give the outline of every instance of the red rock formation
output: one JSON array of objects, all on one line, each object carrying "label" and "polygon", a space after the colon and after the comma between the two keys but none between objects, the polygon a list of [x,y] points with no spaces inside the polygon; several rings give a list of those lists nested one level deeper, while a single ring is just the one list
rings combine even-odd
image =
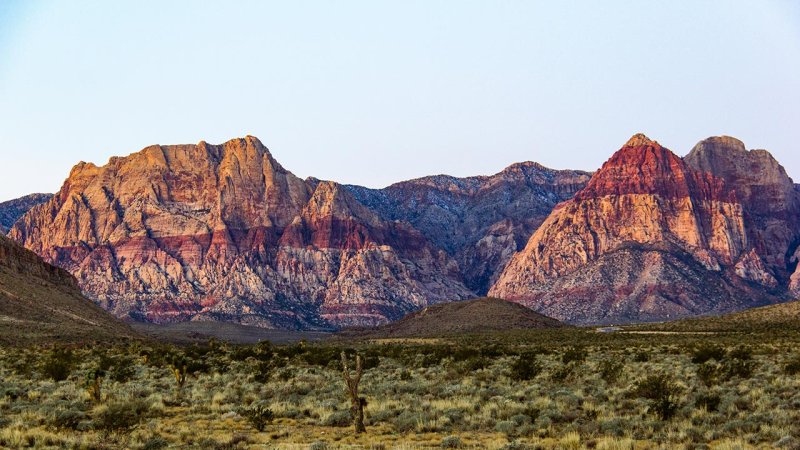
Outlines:
[{"label": "red rock formation", "polygon": [[[665,148],[641,135],[636,135],[610,158],[574,198],[559,205],[532,236],[524,249],[515,255],[490,291],[490,295],[517,301],[558,319],[581,323],[653,320],[740,308],[779,299],[766,291],[778,285],[773,268],[764,263],[758,246],[751,242],[753,224],[746,219],[747,194],[740,199],[740,181],[729,180],[711,171],[698,170]],[[772,206],[782,210],[782,203]]]},{"label": "red rock formation", "polygon": [[[783,284],[791,274],[788,270],[787,255],[800,236],[800,198],[791,179],[780,164],[765,150],[746,150],[742,142],[732,137],[722,136],[709,138],[699,142],[685,158],[686,163],[695,169],[722,179],[734,190],[742,205],[746,223],[748,244],[753,250],[747,258],[751,263],[764,265],[764,270],[755,271],[763,273],[744,277],[765,284]],[[772,280],[759,281],[765,271]],[[743,260],[741,264],[749,264]]]},{"label": "red rock formation", "polygon": [[248,137],[216,145],[152,146],[125,158],[112,158],[106,166],[78,163],[55,198],[30,210],[11,231],[9,235],[45,258],[75,275],[85,293],[118,316],[158,322],[194,319],[218,319],[278,327],[320,327],[382,323],[430,303],[471,297],[471,293],[461,282],[455,263],[411,228],[383,220],[355,200],[349,192],[330,182],[303,181],[281,167],[257,138]]}]

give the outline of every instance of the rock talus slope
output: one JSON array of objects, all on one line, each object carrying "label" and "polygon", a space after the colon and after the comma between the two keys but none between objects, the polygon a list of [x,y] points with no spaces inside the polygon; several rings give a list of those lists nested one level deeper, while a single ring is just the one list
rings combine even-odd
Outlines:
[{"label": "rock talus slope", "polygon": [[532,236],[523,250],[515,255],[490,291],[490,295],[517,301],[555,318],[576,323],[594,323],[657,320],[738,309],[781,300],[779,287],[788,278],[786,250],[798,233],[795,197],[785,187],[793,185],[781,167],[757,151],[746,166],[748,171],[771,175],[747,178],[741,168],[732,167],[743,155],[707,155],[708,149],[719,146],[717,138],[701,142],[685,160],[643,135],[636,135],[611,157],[574,198],[559,205]]},{"label": "rock talus slope", "polygon": [[285,328],[327,328],[333,326],[380,324],[432,303],[461,299],[473,296],[462,282],[456,264],[446,253],[433,247],[423,235],[407,225],[385,220],[358,202],[349,191],[334,183],[300,179],[283,168],[257,139],[249,136],[219,145],[206,144],[150,147],[124,158],[113,158],[103,168],[82,162],[75,167],[59,192],[48,202],[35,207],[17,223],[8,235],[45,258],[75,275],[85,293],[117,316],[152,322],[210,319]]}]

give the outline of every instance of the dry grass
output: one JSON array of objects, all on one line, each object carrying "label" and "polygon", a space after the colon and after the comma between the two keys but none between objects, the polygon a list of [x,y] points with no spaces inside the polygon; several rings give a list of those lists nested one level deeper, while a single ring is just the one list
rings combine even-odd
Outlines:
[{"label": "dry grass", "polygon": [[[588,448],[609,449],[670,448],[797,448],[800,435],[800,376],[786,374],[785,364],[796,357],[800,337],[749,334],[717,341],[727,352],[718,362],[720,378],[709,387],[698,378],[697,349],[707,345],[708,336],[647,336],[603,335],[576,331],[477,338],[467,342],[448,340],[394,343],[342,342],[335,344],[301,344],[279,347],[214,345],[188,348],[130,346],[74,350],[67,380],[53,381],[43,371],[45,361],[51,361],[50,350],[36,347],[0,348],[0,446],[14,448],[317,448]],[[368,365],[360,388],[366,398],[367,434],[354,436],[349,425],[349,408],[336,357],[340,346],[354,347],[367,357]],[[676,410],[671,420],[661,420],[656,413],[658,395],[639,395],[636,387],[651,374],[669,374]],[[514,381],[509,377],[511,364],[522,358],[537,358],[542,370],[529,381]],[[86,372],[107,365],[100,404],[93,403],[84,389]],[[183,354],[194,373],[179,392],[168,362],[172,353]],[[276,418],[261,432],[256,431],[242,412],[257,405],[269,407]],[[610,359],[624,365],[618,379],[606,382],[600,369]],[[112,365],[118,355],[135,356],[125,373]],[[564,357],[565,353],[575,356],[574,344],[586,351],[586,359]],[[731,353],[745,339],[751,355],[747,360],[747,352]],[[742,363],[753,369],[741,376]],[[740,363],[731,355],[738,355],[750,362]]]}]

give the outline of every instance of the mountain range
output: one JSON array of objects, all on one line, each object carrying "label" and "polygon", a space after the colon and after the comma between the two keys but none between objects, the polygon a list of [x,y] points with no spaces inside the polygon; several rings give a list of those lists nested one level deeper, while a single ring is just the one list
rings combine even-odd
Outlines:
[{"label": "mountain range", "polygon": [[401,182],[379,190],[296,176],[282,167],[259,140],[250,136],[218,144],[151,146],[129,156],[112,158],[102,168],[88,162],[76,165],[58,193],[31,208],[15,222],[8,235],[49,262],[73,274],[85,295],[118,317],[128,320],[163,323],[191,320],[215,320],[285,329],[329,329],[386,324],[430,305],[488,295],[518,302],[555,319],[577,324],[652,321],[739,310],[788,300],[799,294],[800,190],[766,150],[749,150],[733,137],[714,137],[702,141],[683,159],[644,135],[635,135],[596,172],[548,169],[534,162],[517,163],[494,175],[462,178],[439,175]]}]

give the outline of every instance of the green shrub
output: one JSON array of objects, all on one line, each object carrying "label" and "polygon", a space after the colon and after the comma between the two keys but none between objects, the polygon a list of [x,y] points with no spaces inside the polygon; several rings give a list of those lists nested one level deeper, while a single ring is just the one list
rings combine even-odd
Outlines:
[{"label": "green shrub", "polygon": [[542,366],[535,354],[533,355],[522,355],[511,364],[509,376],[512,380],[519,381],[526,381],[535,378],[542,370]]},{"label": "green shrub", "polygon": [[624,367],[624,363],[620,361],[613,359],[609,358],[604,360],[600,362],[598,369],[599,369],[600,376],[606,383],[610,384],[616,382],[616,381],[622,373]]},{"label": "green shrub", "polygon": [[695,348],[692,352],[692,356],[691,361],[696,364],[701,364],[713,359],[717,361],[722,361],[726,354],[726,350],[721,346],[710,344],[704,344]]},{"label": "green shrub", "polygon": [[75,356],[71,350],[56,348],[50,353],[41,366],[41,370],[44,376],[55,381],[61,381],[66,380],[76,364]]},{"label": "green shrub", "polygon": [[745,379],[752,377],[752,376],[755,371],[756,365],[755,361],[738,359],[733,359],[725,362],[724,369],[726,380],[735,377],[739,377]]},{"label": "green shrub", "polygon": [[505,434],[509,438],[513,438],[516,433],[517,425],[515,422],[508,420],[510,421],[502,421],[498,422],[495,426],[495,431]]},{"label": "green shrub", "polygon": [[491,364],[491,360],[488,358],[480,356],[476,356],[471,358],[464,361],[464,369],[468,372],[473,372],[477,370],[485,369],[487,367]]},{"label": "green shrub", "polygon": [[528,406],[523,409],[522,414],[523,414],[528,417],[531,422],[534,422],[539,416],[541,412],[539,409],[531,406]]},{"label": "green shrub", "polygon": [[121,431],[127,431],[137,425],[140,421],[146,417],[149,407],[144,401],[140,400],[134,401],[124,401],[109,403],[106,408],[101,409],[94,419],[95,428],[106,432]]},{"label": "green shrub", "polygon": [[732,359],[739,360],[752,360],[752,350],[748,347],[741,345],[734,349],[729,352],[727,356]]},{"label": "green shrub", "polygon": [[[418,422],[419,416],[416,414],[408,410],[405,410],[399,415],[395,418],[393,422],[395,429],[399,432],[407,432],[415,430]],[[351,425],[352,420],[348,414],[348,421],[347,425]]]},{"label": "green shrub", "polygon": [[700,408],[704,408],[707,412],[712,412],[717,410],[721,402],[721,398],[718,394],[714,393],[706,393],[698,396],[695,403],[696,407]]},{"label": "green shrub", "polygon": [[264,361],[260,360],[256,362],[253,368],[253,372],[254,380],[261,383],[267,383],[269,380],[274,368],[273,362],[270,360]]},{"label": "green shrub", "polygon": [[588,355],[586,350],[581,347],[571,347],[564,352],[561,359],[563,364],[567,364],[571,362],[579,363],[584,361]]},{"label": "green shrub", "polygon": [[455,436],[446,436],[442,441],[440,445],[441,448],[445,448],[454,449],[461,448],[463,447],[463,443],[460,438],[461,437]]},{"label": "green shrub", "polygon": [[721,373],[721,367],[719,364],[709,361],[707,361],[699,366],[697,369],[697,376],[706,386],[711,387],[717,385],[719,381]]},{"label": "green shrub", "polygon": [[636,353],[633,358],[634,362],[648,362],[650,359],[650,354],[645,351],[641,350]]},{"label": "green shrub", "polygon": [[507,444],[502,447],[501,446],[501,450],[529,450],[537,447],[525,443],[515,441]]},{"label": "green shrub", "polygon": [[83,411],[71,409],[63,409],[55,412],[50,418],[49,425],[58,429],[62,429],[77,430],[80,423],[86,419],[86,415]]},{"label": "green shrub", "polygon": [[329,448],[328,444],[322,441],[316,441],[318,442],[314,442],[309,446],[309,450],[326,450]]},{"label": "green shrub", "polygon": [[680,392],[679,388],[668,375],[664,374],[651,375],[637,383],[635,387],[634,392],[637,396],[651,400],[651,407],[657,414],[661,420],[669,420],[674,416],[679,407],[677,397]]},{"label": "green shrub", "polygon": [[556,382],[563,382],[567,380],[572,377],[574,370],[574,364],[567,364],[556,369],[551,375],[551,379]]},{"label": "green shrub", "polygon": [[800,354],[791,359],[785,364],[784,368],[784,372],[789,375],[795,375],[800,374]]},{"label": "green shrub", "polygon": [[153,436],[143,443],[140,450],[158,450],[169,447],[169,442],[161,436]]},{"label": "green shrub", "polygon": [[324,426],[335,427],[347,427],[351,426],[353,421],[352,416],[350,412],[346,410],[342,411],[334,411],[324,419],[322,423]]},{"label": "green shrub", "polygon": [[136,362],[134,358],[129,356],[119,356],[113,359],[112,366],[106,370],[110,379],[117,382],[126,382],[130,380],[135,376],[136,370]]},{"label": "green shrub", "polygon": [[256,405],[246,409],[243,409],[240,413],[250,424],[255,429],[260,432],[264,431],[266,425],[272,422],[274,418],[274,414],[272,410],[262,405]]}]

